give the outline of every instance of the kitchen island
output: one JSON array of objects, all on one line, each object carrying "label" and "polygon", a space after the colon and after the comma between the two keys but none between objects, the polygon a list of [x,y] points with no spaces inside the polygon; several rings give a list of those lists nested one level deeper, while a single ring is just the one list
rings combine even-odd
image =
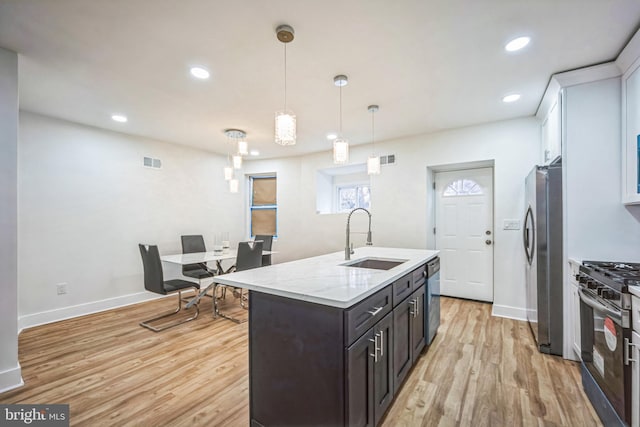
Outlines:
[{"label": "kitchen island", "polygon": [[425,307],[427,263],[437,257],[438,251],[395,248],[366,247],[357,249],[351,261],[344,261],[344,251],[215,277],[217,283],[250,289],[249,328],[250,412],[251,426],[302,425],[378,425],[411,368],[425,347],[425,334],[428,318]]}]

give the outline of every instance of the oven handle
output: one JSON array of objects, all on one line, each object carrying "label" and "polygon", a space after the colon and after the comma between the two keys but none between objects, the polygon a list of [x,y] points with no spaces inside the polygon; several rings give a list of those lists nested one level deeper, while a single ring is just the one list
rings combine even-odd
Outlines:
[{"label": "oven handle", "polygon": [[597,301],[587,294],[580,288],[579,290],[580,298],[583,302],[592,308],[601,312],[606,312],[609,317],[611,317],[614,322],[623,327],[623,319],[622,312],[613,310],[610,308],[605,306]]}]

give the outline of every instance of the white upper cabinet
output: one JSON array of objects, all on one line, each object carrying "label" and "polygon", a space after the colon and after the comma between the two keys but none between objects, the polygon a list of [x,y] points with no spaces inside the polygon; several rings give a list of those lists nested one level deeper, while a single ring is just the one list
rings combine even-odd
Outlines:
[{"label": "white upper cabinet", "polygon": [[640,158],[640,60],[639,58],[623,76],[622,81],[622,95],[623,103],[622,108],[623,118],[622,133],[623,137],[622,146],[622,202],[626,204],[635,204],[640,203],[640,172],[639,168]]},{"label": "white upper cabinet", "polygon": [[638,31],[624,49],[616,60],[617,65],[623,73],[622,78],[622,117],[621,166],[622,202],[626,204],[640,204],[640,72],[640,31]]},{"label": "white upper cabinet", "polygon": [[561,99],[559,92],[558,95],[555,99],[542,123],[542,162],[546,165],[552,162],[561,156],[562,137],[561,134],[561,109],[560,105]]}]

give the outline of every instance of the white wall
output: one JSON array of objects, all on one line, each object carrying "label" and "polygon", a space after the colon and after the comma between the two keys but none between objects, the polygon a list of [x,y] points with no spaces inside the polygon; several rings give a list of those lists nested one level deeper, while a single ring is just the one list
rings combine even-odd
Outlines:
[{"label": "white wall", "polygon": [[563,149],[566,168],[566,194],[567,254],[569,258],[580,260],[640,261],[640,206],[625,207],[621,202],[621,88],[620,77],[565,88],[564,100],[566,108],[566,137]]},{"label": "white wall", "polygon": [[[224,157],[180,146],[79,125],[26,112],[20,112],[19,176],[19,305],[20,326],[24,327],[147,299],[154,295],[144,291],[138,243],[157,244],[161,254],[181,252],[180,235],[185,234],[203,234],[207,245],[212,247],[214,231],[229,231],[232,243],[244,238],[244,224],[236,218],[243,218],[245,203],[241,194],[229,194],[223,175]],[[149,169],[142,166],[144,156],[162,159],[162,169]],[[67,295],[57,295],[56,287],[57,283],[67,283]]]},{"label": "white wall", "polygon": [[[381,155],[396,154],[396,164],[382,167],[381,176],[371,176],[373,229],[373,241],[376,246],[423,248],[432,245],[433,235],[427,225],[430,200],[427,187],[427,167],[456,163],[487,161],[495,161],[495,223],[494,314],[524,318],[524,257],[520,231],[503,231],[503,219],[522,218],[524,209],[524,179],[539,157],[540,123],[534,118],[524,118],[376,143],[376,149]],[[273,246],[280,253],[274,257],[275,263],[344,249],[346,214],[316,215],[316,170],[333,167],[330,152],[325,152],[301,157],[248,162],[245,172],[250,173],[276,172],[278,177],[279,240]],[[350,156],[351,163],[364,163],[370,152],[370,146],[353,147]],[[353,215],[352,230],[366,230],[366,215]],[[356,246],[363,245],[366,236],[354,235]]]},{"label": "white wall", "polygon": [[18,263],[17,252],[18,248],[17,233],[17,187],[18,111],[18,54],[0,48],[0,239],[0,384],[0,392],[22,385],[21,371],[18,361],[18,334],[17,315]]}]

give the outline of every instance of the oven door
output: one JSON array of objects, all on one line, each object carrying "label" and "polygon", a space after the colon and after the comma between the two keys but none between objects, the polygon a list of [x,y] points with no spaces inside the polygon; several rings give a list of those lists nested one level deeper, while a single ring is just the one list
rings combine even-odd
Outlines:
[{"label": "oven door", "polygon": [[583,362],[620,418],[630,425],[631,420],[631,366],[625,364],[624,352],[625,348],[625,338],[630,341],[631,335],[630,327],[623,327],[623,316],[622,311],[613,309],[580,288],[581,305],[580,309],[581,327],[581,353]]}]

